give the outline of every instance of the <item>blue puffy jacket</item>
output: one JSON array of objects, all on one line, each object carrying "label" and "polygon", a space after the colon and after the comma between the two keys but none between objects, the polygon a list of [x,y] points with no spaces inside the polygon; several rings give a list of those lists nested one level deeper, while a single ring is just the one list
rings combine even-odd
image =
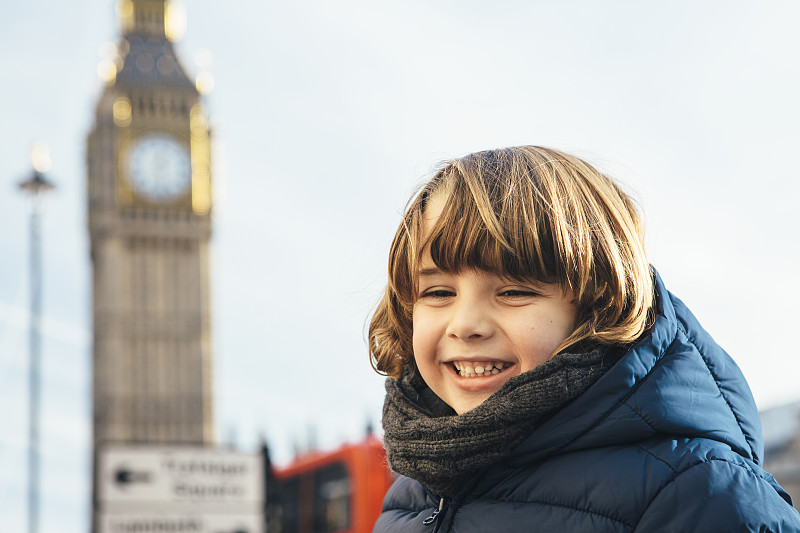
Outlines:
[{"label": "blue puffy jacket", "polygon": [[791,498],[770,475],[757,466],[764,460],[759,416],[748,386],[736,363],[714,341],[680,300],[669,293],[656,275],[659,314],[649,335],[641,340],[605,374],[593,386],[535,430],[505,461],[480,471],[450,500],[439,500],[419,482],[400,476],[387,494],[374,532],[469,533],[572,532],[800,532],[800,515],[791,505]]}]

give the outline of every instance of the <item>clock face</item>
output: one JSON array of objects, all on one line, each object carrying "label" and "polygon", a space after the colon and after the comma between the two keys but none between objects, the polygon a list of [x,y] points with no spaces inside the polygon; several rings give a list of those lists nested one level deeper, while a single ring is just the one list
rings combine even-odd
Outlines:
[{"label": "clock face", "polygon": [[148,200],[159,202],[168,202],[178,199],[188,191],[191,184],[191,166],[189,154],[186,145],[175,137],[165,133],[149,133],[139,137],[134,141],[128,154],[127,167],[129,179],[134,190],[138,195]]}]

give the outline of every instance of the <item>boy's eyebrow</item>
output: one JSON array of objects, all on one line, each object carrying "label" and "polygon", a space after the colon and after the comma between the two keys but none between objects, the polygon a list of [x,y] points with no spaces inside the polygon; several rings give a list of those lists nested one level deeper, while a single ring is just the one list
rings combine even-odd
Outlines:
[{"label": "boy's eyebrow", "polygon": [[427,268],[423,268],[419,270],[418,275],[421,276],[428,276],[441,274],[443,272],[437,267],[429,267]]}]

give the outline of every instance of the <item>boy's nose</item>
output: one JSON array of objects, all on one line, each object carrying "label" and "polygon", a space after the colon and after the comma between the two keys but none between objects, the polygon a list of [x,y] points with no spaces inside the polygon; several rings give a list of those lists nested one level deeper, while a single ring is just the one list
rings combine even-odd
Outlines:
[{"label": "boy's nose", "polygon": [[483,307],[477,303],[466,301],[462,301],[453,306],[452,313],[447,328],[446,333],[448,337],[459,339],[463,341],[476,340],[487,337],[491,334],[492,324],[490,318]]}]

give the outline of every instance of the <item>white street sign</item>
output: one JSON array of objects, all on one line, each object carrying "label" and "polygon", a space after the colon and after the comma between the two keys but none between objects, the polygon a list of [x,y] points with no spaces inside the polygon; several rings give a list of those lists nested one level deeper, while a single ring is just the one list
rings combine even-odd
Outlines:
[{"label": "white street sign", "polygon": [[250,454],[208,447],[110,445],[101,449],[99,457],[99,487],[98,498],[101,508],[120,510],[132,506],[139,508],[141,504],[195,504],[199,508],[224,513],[224,508],[241,509],[243,504],[247,504],[247,508],[258,509],[263,503],[263,491],[264,487],[262,457],[258,454]]},{"label": "white street sign", "polygon": [[98,533],[264,533],[262,515],[238,516],[192,514],[159,514],[153,513],[145,515],[115,515],[105,514],[100,516]]}]

